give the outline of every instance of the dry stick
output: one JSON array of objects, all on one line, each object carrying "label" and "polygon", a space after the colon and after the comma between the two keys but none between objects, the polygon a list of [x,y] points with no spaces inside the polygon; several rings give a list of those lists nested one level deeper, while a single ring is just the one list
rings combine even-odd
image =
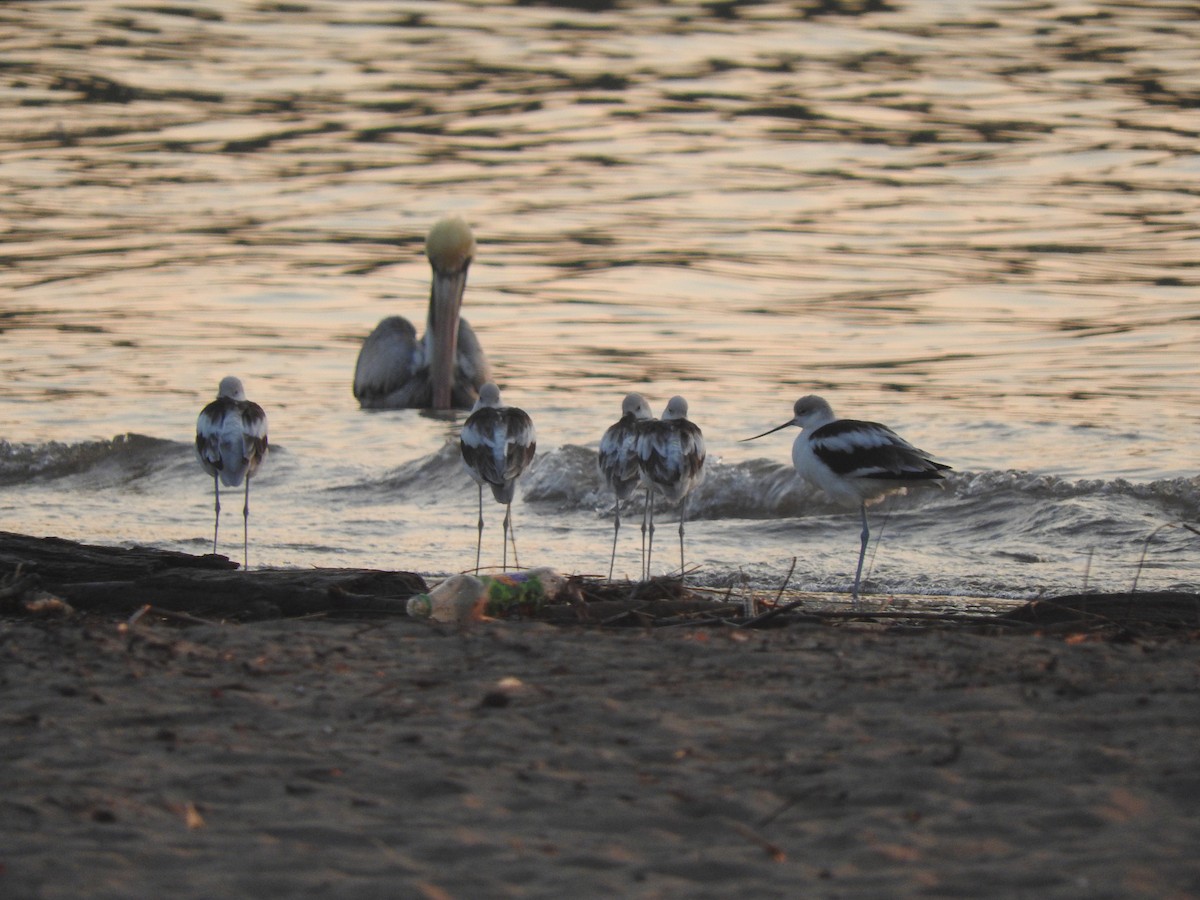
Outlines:
[{"label": "dry stick", "polygon": [[[758,610],[758,602],[751,590],[742,598],[742,618],[751,618],[757,614]],[[742,569],[739,567],[738,573],[740,582],[743,587],[747,584],[747,580]],[[732,584],[730,588],[732,591]],[[729,595],[727,594],[727,600]]]},{"label": "dry stick", "polygon": [[787,572],[774,601],[774,605],[777,606],[782,595],[794,572],[795,566],[797,561],[797,557],[793,556],[788,572]]},{"label": "dry stick", "polygon": [[794,571],[797,557],[793,557],[791,565],[774,601],[776,605],[771,610],[754,617],[743,623],[741,627],[753,627],[800,606],[805,602],[803,598],[791,602],[782,606],[778,606],[779,601]]},{"label": "dry stick", "polygon": [[152,614],[168,620],[190,625],[215,625],[215,622],[197,617],[188,614],[155,607],[149,604],[145,604],[129,617],[124,625],[126,629],[131,628],[140,622],[145,615]]},{"label": "dry stick", "polygon": [[629,616],[633,616],[643,611],[646,607],[644,605],[635,609],[628,609],[600,621],[599,624],[603,626],[611,624],[624,618]]},{"label": "dry stick", "polygon": [[773,862],[785,862],[787,858],[786,854],[779,845],[772,842],[744,823],[732,820],[731,827],[748,840],[762,849]]}]

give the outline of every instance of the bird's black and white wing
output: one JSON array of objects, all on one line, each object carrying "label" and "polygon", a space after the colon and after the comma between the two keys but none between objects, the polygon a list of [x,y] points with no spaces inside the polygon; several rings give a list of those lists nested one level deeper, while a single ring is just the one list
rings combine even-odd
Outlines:
[{"label": "bird's black and white wing", "polygon": [[640,474],[637,446],[639,423],[632,415],[625,415],[616,423],[609,427],[601,438],[598,454],[598,467],[607,484],[614,492],[619,500],[627,499],[639,482]]},{"label": "bird's black and white wing", "polygon": [[241,404],[240,415],[242,427],[243,447],[243,455],[248,475],[253,475],[267,454],[269,448],[267,416],[262,407],[254,402],[246,401]]},{"label": "bird's black and white wing", "polygon": [[701,431],[694,423],[684,419],[665,419],[645,424],[640,431],[637,443],[639,465],[644,479],[652,485],[664,490],[669,495],[684,485],[689,486],[701,477],[706,453],[704,441]]},{"label": "bird's black and white wing", "polygon": [[[501,491],[510,497],[513,483],[530,463],[536,450],[536,434],[530,417],[523,411],[514,407],[481,407],[471,414],[461,432],[460,443],[463,460],[477,481],[491,485],[494,492]],[[508,503],[497,493],[497,500]]]},{"label": "bird's black and white wing", "polygon": [[227,415],[236,411],[236,402],[226,398],[220,398],[205,405],[197,419],[195,444],[198,457],[204,469],[211,475],[217,474],[223,467],[220,447],[224,421]]},{"label": "bird's black and white wing", "polygon": [[949,466],[935,461],[929,454],[915,447],[886,426],[878,423],[853,420],[838,420],[818,428],[809,439],[813,454],[833,472],[842,477],[899,481],[940,479]]}]

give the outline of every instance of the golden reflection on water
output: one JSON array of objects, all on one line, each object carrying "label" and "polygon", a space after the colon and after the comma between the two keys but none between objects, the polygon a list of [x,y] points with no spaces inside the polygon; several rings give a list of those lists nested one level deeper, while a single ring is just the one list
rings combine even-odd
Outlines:
[{"label": "golden reflection on water", "polygon": [[1196,175],[1195,58],[1200,22],[1166,6],[1108,3],[1091,10],[916,2],[865,15],[806,16],[805,3],[737,4],[730,19],[701,4],[640,4],[598,15],[562,7],[372,2],[132,7],[112,1],[69,10],[35,2],[4,5],[0,177],[4,177],[2,415],[9,440],[81,440],[132,430],[186,441],[195,409],[225,372],[239,372],[293,445],[362,462],[420,457],[441,433],[422,423],[397,437],[394,420],[360,415],[348,393],[358,341],[386,313],[423,319],[429,272],[419,250],[426,227],[447,211],[467,216],[480,241],[465,308],[513,399],[545,416],[544,445],[594,442],[625,390],[641,386],[657,405],[683,391],[720,455],[736,461],[774,451],[735,441],[782,416],[799,393],[821,389],[847,414],[889,419],[967,469],[1029,469],[1100,477],[1193,475],[1199,416]]}]

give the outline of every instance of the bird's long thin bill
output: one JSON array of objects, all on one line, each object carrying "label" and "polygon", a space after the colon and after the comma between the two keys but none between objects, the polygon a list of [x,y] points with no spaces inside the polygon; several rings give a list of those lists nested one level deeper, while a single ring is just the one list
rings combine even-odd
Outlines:
[{"label": "bird's long thin bill", "polygon": [[754,440],[776,432],[792,425],[794,421],[790,420],[761,434],[748,438],[739,440],[739,442],[746,442]]},{"label": "bird's long thin bill", "polygon": [[450,275],[436,274],[433,283],[431,304],[434,320],[431,324],[435,326],[434,343],[434,353],[430,368],[434,409],[445,409],[450,407],[453,384],[461,301],[466,279],[465,272]]}]

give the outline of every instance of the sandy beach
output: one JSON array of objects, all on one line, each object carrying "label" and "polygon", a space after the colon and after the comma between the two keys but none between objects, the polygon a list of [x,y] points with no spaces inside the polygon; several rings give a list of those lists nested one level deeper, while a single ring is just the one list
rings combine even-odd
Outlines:
[{"label": "sandy beach", "polygon": [[529,622],[485,622],[463,631],[402,618],[342,621],[321,618],[187,627],[147,617],[129,629],[118,618],[92,615],[53,621],[10,619],[0,622],[0,772],[0,892],[5,898],[482,896],[779,897],[1191,897],[1200,895],[1200,768],[1200,644],[1186,636],[1115,641],[960,630],[798,624],[763,632],[714,627],[598,629]]}]

